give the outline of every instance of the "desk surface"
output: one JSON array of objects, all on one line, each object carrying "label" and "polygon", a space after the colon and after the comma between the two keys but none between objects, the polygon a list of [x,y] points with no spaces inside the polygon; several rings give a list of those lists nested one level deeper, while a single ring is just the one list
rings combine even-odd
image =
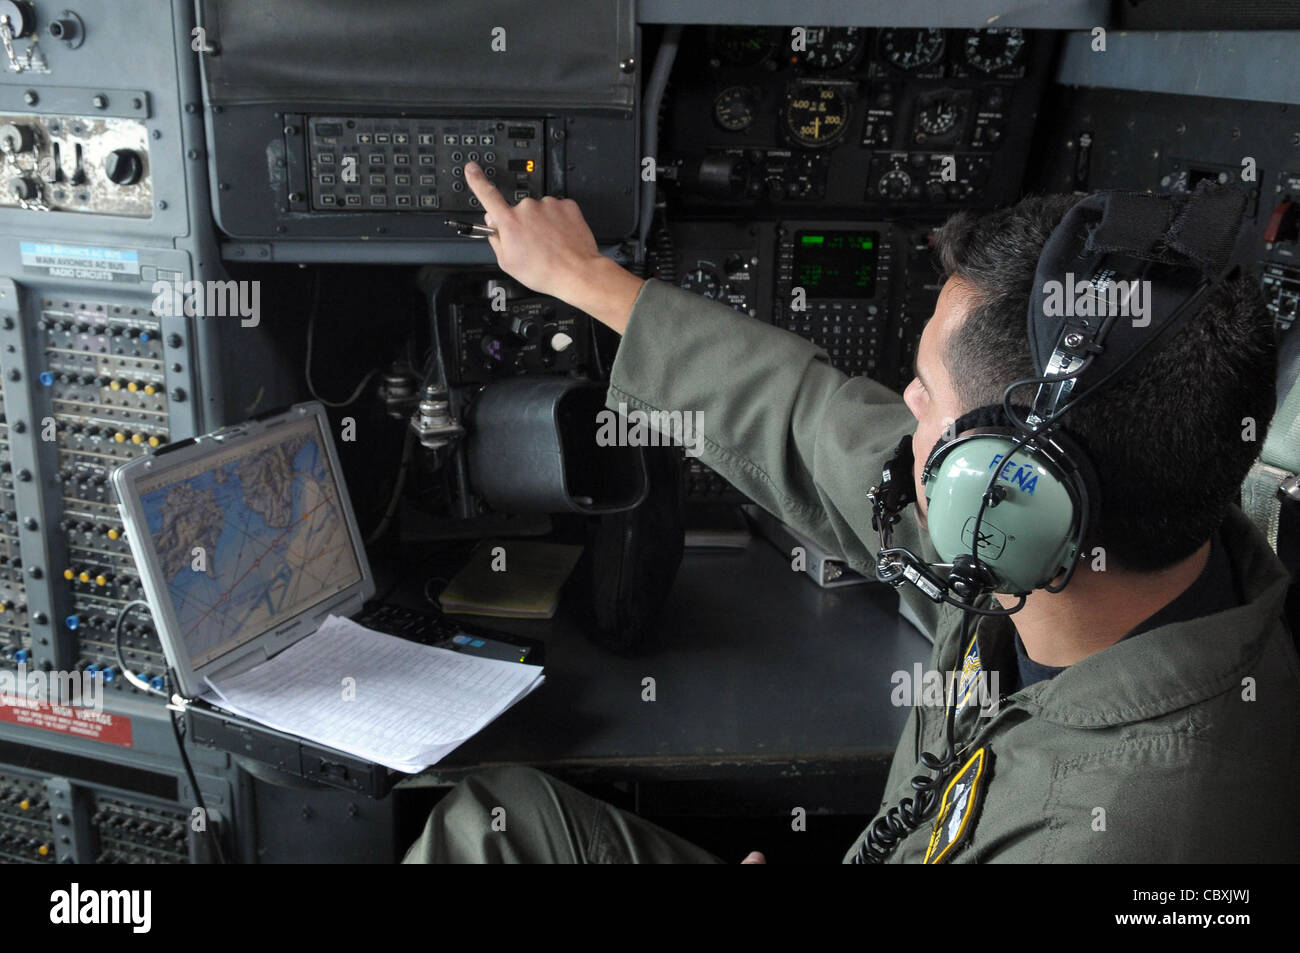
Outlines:
[{"label": "desk surface", "polygon": [[[930,643],[897,613],[897,594],[875,583],[822,591],[768,543],[756,537],[742,552],[687,552],[659,621],[663,637],[655,651],[638,657],[619,657],[587,640],[576,620],[562,610],[554,620],[528,621],[474,617],[475,623],[542,640],[546,645],[546,681],[541,687],[432,769],[402,782],[402,787],[448,784],[485,765],[522,762],[555,772],[640,780],[794,774],[806,770],[844,768],[890,758],[905,723],[908,710],[890,705],[893,673],[929,659]],[[390,600],[417,606],[420,580],[405,580]],[[654,701],[643,700],[645,678],[654,678]]]}]

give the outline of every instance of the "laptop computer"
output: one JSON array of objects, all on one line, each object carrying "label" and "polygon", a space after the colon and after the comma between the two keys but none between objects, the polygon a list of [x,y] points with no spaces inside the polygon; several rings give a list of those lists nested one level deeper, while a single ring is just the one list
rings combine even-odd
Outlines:
[{"label": "laptop computer", "polygon": [[367,604],[377,589],[342,474],[325,407],[309,401],[204,435],[168,444],[116,468],[111,477],[133,555],[165,655],[183,694],[195,699],[210,691],[207,679],[233,676],[254,666],[315,632],[328,615],[342,615],[382,631],[473,654],[541,664],[539,643],[392,606]]}]

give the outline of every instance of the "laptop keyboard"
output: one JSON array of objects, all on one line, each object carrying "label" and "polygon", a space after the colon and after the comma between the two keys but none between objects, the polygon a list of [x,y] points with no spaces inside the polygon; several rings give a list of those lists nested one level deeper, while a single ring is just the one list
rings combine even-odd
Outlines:
[{"label": "laptop keyboard", "polygon": [[417,642],[484,657],[542,665],[544,654],[543,644],[534,639],[524,638],[453,620],[439,613],[414,609],[385,603],[372,602],[365,605],[353,621],[368,628]]},{"label": "laptop keyboard", "polygon": [[385,603],[366,603],[354,620],[359,624],[375,630],[425,644],[433,644],[447,640],[464,631],[462,625],[438,614]]}]

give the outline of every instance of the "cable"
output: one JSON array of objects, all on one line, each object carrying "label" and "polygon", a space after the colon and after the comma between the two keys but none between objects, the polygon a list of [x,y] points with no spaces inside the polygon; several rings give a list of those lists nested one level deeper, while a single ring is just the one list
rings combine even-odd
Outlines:
[{"label": "cable", "polygon": [[[856,864],[881,863],[889,857],[901,842],[933,816],[942,799],[941,788],[950,778],[958,762],[954,733],[955,718],[951,710],[951,697],[945,692],[945,752],[940,757],[923,751],[919,760],[928,770],[938,772],[933,777],[915,776],[910,781],[916,796],[906,797],[870,826],[852,862]],[[958,646],[967,646],[970,615],[963,613]],[[961,655],[952,672],[955,678],[961,664]]]},{"label": "cable", "polygon": [[209,822],[211,818],[203,798],[202,793],[183,741],[177,718],[181,713],[171,708],[171,692],[156,689],[132,672],[125,663],[121,645],[122,626],[125,619],[133,608],[142,607],[151,611],[148,601],[136,599],[129,602],[119,611],[114,628],[114,648],[119,667],[124,675],[132,685],[150,694],[156,694],[168,700],[168,716],[185,772],[195,796],[196,804],[203,813],[205,830],[218,863],[227,864],[218,836]]},{"label": "cable", "polygon": [[[660,113],[665,92],[680,42],[682,27],[678,25],[670,25],[665,28],[646,87],[646,100],[643,112],[644,125],[642,135],[644,154],[657,159],[658,152]],[[643,183],[638,227],[637,260],[642,261],[655,207],[657,184],[655,176],[649,183]]]},{"label": "cable", "polygon": [[211,822],[211,816],[204,801],[203,796],[186,750],[178,722],[178,717],[182,713],[168,709],[173,733],[187,777],[195,796],[196,804],[202,812],[204,820],[204,829],[218,863],[223,864],[227,863],[222,847]]},{"label": "cable", "polygon": [[405,432],[403,450],[393,490],[387,507],[378,525],[365,540],[365,545],[370,546],[377,542],[386,532],[399,504],[401,495],[405,485],[412,451],[415,441],[415,432],[407,425]]},{"label": "cable", "polygon": [[371,380],[381,369],[376,367],[363,377],[350,396],[345,401],[332,401],[323,397],[316,391],[312,378],[312,361],[314,328],[319,309],[320,291],[320,272],[316,271],[314,278],[313,298],[308,320],[304,374],[307,388],[312,397],[330,408],[341,408],[349,406],[359,398]]},{"label": "cable", "polygon": [[114,645],[117,662],[124,676],[136,688],[148,694],[155,694],[166,698],[170,697],[167,692],[155,688],[135,674],[129,669],[125,662],[121,646],[121,639],[123,622],[131,610],[136,607],[150,608],[147,601],[137,599],[129,602],[119,611],[114,628]]}]

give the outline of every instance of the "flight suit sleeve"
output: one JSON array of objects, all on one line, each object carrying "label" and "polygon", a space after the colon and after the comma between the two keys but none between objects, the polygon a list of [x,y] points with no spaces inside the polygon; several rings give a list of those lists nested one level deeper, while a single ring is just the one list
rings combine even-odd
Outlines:
[{"label": "flight suit sleeve", "polygon": [[[612,368],[607,407],[620,412],[640,411],[653,421],[655,412],[691,413],[698,424],[697,447],[687,448],[767,511],[843,557],[854,570],[873,578],[878,535],[872,528],[867,494],[903,435],[912,433],[916,422],[897,392],[866,377],[849,377],[832,367],[825,352],[808,340],[656,279],[649,279],[640,290]],[[894,540],[931,562],[939,558],[909,510],[896,525]],[[940,614],[939,606],[906,586],[901,592],[933,634]]]}]

